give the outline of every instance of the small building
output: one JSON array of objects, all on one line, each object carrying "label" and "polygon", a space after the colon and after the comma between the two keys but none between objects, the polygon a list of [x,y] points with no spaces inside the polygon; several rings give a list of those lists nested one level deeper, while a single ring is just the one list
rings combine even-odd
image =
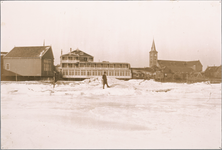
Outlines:
[{"label": "small building", "polygon": [[153,77],[154,69],[147,67],[143,68],[131,68],[132,75],[132,79],[151,79]]},{"label": "small building", "polygon": [[205,77],[212,78],[221,78],[221,68],[222,66],[208,66],[204,72]]},{"label": "small building", "polygon": [[54,68],[54,59],[53,52],[51,46],[34,46],[30,47],[15,47],[7,54],[4,57],[3,63],[4,65],[3,75],[4,79],[9,80],[30,80],[45,79],[53,77],[54,73],[53,74]]},{"label": "small building", "polygon": [[1,80],[2,78],[4,65],[3,62],[4,56],[9,52],[1,52]]}]

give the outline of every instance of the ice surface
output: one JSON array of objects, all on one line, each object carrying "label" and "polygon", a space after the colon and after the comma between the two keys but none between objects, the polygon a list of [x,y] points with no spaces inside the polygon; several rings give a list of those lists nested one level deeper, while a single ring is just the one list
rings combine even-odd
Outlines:
[{"label": "ice surface", "polygon": [[221,84],[195,83],[196,84],[176,83],[162,83],[151,80],[132,80],[126,81],[108,78],[108,82],[111,88],[102,89],[102,85],[101,78],[93,78],[82,81],[58,81],[54,89],[52,84],[39,81],[20,81],[16,82],[2,81],[1,86],[1,148],[8,149],[22,149],[27,148],[31,149],[50,148],[61,148],[65,149],[72,148],[162,148],[166,149],[179,148],[219,148],[221,144]]}]

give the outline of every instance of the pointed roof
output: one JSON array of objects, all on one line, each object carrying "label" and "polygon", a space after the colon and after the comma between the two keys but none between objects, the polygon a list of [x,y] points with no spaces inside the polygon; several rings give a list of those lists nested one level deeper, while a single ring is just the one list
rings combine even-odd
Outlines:
[{"label": "pointed roof", "polygon": [[76,50],[72,51],[67,54],[61,55],[64,56],[72,55],[79,56],[90,57],[94,57],[82,51],[77,48]]},{"label": "pointed roof", "polygon": [[34,46],[30,47],[14,47],[8,54],[7,53],[5,57],[41,57],[52,47],[48,46]]},{"label": "pointed roof", "polygon": [[156,49],[154,40],[153,38],[152,48],[151,46],[151,51],[156,51]]}]

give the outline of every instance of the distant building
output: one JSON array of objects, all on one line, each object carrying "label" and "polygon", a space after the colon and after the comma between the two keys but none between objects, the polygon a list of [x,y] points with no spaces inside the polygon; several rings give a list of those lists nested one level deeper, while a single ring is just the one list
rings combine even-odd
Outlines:
[{"label": "distant building", "polygon": [[3,75],[5,79],[19,80],[40,79],[48,78],[53,76],[54,66],[54,58],[51,46],[35,46],[31,47],[14,47],[9,53],[4,56],[3,65],[4,63],[4,68]]},{"label": "distant building", "polygon": [[148,79],[152,78],[154,71],[154,69],[150,68],[146,67],[148,68],[131,68],[132,75],[132,79]]},{"label": "distant building", "polygon": [[170,69],[171,69],[172,72],[200,72],[202,71],[202,67],[203,67],[200,61],[199,60],[195,61],[179,61],[163,60],[158,60],[157,62],[157,66],[161,68],[166,67]]},{"label": "distant building", "polygon": [[212,78],[221,78],[221,68],[222,66],[208,66],[204,72],[205,77]]},{"label": "distant building", "polygon": [[78,49],[74,50],[74,52],[71,48],[69,54],[62,54],[60,57],[60,67],[61,65],[63,79],[68,79],[66,80],[73,79],[82,79],[94,77],[101,77],[105,71],[107,74],[107,76],[122,79],[130,79],[131,77],[130,63],[112,63],[107,61],[99,62],[95,62],[93,61],[94,57]]},{"label": "distant building", "polygon": [[9,52],[1,52],[1,78],[2,78],[4,66],[3,62],[4,56]]},{"label": "distant building", "polygon": [[166,60],[158,60],[158,51],[157,53],[156,48],[154,40],[153,41],[151,49],[149,56],[150,60],[150,67],[152,67],[156,66],[163,69],[163,68],[167,67],[169,69],[173,72],[183,72],[187,73],[192,72],[201,72],[203,67],[200,61],[199,60],[195,61],[182,61]]}]

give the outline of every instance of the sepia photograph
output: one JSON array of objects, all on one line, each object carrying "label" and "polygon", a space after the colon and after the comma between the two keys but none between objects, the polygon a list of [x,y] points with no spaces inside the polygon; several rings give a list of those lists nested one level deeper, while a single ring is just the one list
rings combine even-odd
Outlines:
[{"label": "sepia photograph", "polygon": [[146,1],[1,1],[1,149],[221,149],[221,27],[221,0],[209,1],[155,1],[150,0]]}]

